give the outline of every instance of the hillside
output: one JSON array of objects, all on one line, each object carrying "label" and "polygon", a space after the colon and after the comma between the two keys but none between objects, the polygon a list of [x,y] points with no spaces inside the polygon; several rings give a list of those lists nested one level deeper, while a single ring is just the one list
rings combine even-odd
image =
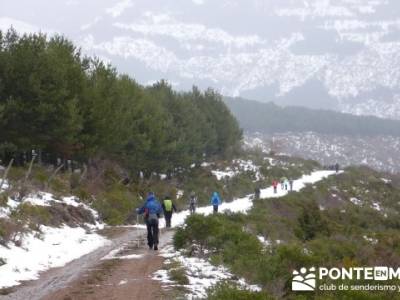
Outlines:
[{"label": "hillside", "polygon": [[[296,178],[320,168],[316,162],[286,157],[263,157],[256,153],[247,153],[233,160],[221,161],[211,161],[191,168],[169,179],[158,173],[150,179],[139,182],[122,182],[124,175],[114,164],[97,165],[100,175],[91,166],[83,179],[77,180],[77,173],[67,171],[55,175],[52,167],[35,164],[30,173],[29,168],[19,167],[12,167],[7,175],[7,179],[0,190],[0,294],[8,294],[12,297],[14,292],[24,292],[24,281],[39,278],[39,274],[50,268],[64,266],[86,254],[92,257],[92,264],[100,264],[99,259],[109,253],[107,260],[119,260],[115,255],[126,248],[127,238],[142,240],[144,235],[143,226],[138,223],[134,209],[143,203],[142,199],[149,190],[153,190],[159,199],[169,194],[181,212],[173,219],[173,226],[181,226],[188,215],[187,206],[187,199],[190,192],[195,191],[199,198],[199,212],[204,210],[210,212],[209,197],[213,191],[218,190],[225,201],[223,208],[233,209],[236,204],[231,201],[251,194],[256,187],[268,186],[273,179],[281,177]],[[39,298],[49,292],[51,288],[46,287],[46,291],[40,291]],[[3,179],[6,169],[0,167],[0,174]],[[110,236],[108,232],[118,232],[117,238]],[[79,272],[81,266],[75,271],[68,271],[66,275],[73,277],[69,272]],[[111,267],[106,264],[104,272],[108,272]],[[140,230],[132,230],[132,223]],[[58,279],[63,283],[64,274]],[[139,246],[132,247],[135,252]],[[164,227],[163,219],[159,224]],[[20,193],[25,190],[24,196]],[[96,282],[101,280],[96,277]],[[43,284],[39,279],[38,284]]]},{"label": "hillside", "polygon": [[266,153],[273,151],[286,154],[292,156],[315,160],[324,165],[330,165],[338,162],[341,166],[362,165],[368,166],[377,170],[394,173],[400,172],[400,158],[398,154],[400,151],[400,137],[388,136],[359,136],[355,137],[343,135],[322,134],[313,132],[287,132],[276,134],[248,134],[245,138],[246,147],[262,149]]},{"label": "hillside", "polygon": [[224,101],[238,120],[242,128],[248,132],[272,133],[295,132],[302,132],[311,131],[323,134],[330,134],[360,136],[368,136],[385,135],[400,136],[400,121],[384,119],[371,116],[358,116],[326,110],[315,110],[302,107],[291,106],[285,107],[278,106],[271,102],[267,103],[263,103],[246,99],[225,97]]},{"label": "hillside", "polygon": [[[174,238],[174,244],[181,254],[207,259],[217,266],[225,266],[236,274],[237,278],[243,277],[242,281],[259,288],[242,288],[241,283],[225,281],[208,292],[209,299],[304,299],[304,294],[291,291],[292,271],[304,267],[342,267],[346,268],[360,266],[397,266],[400,261],[398,249],[399,233],[399,198],[400,184],[399,177],[377,172],[363,167],[359,168],[351,167],[341,173],[308,185],[302,190],[284,195],[272,196],[265,191],[260,201],[254,201],[252,208],[240,213],[228,213],[216,216],[194,216],[186,220],[186,226],[179,228]],[[335,290],[323,287],[332,285],[366,283],[355,280],[318,280],[318,288],[308,295],[314,299],[398,299],[397,290]]]}]

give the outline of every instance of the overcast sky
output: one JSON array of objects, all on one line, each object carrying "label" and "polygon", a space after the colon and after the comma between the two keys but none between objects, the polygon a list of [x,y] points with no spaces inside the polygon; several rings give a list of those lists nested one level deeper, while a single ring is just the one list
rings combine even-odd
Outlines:
[{"label": "overcast sky", "polygon": [[[391,103],[399,103],[397,90],[400,82],[400,0],[230,0],[34,0],[0,1],[0,29],[5,29],[12,25],[18,30],[27,32],[39,30],[50,33],[58,32],[66,35],[89,54],[94,54],[111,63],[121,72],[128,73],[143,84],[149,84],[165,77],[177,89],[188,89],[194,84],[204,88],[211,86],[226,95],[242,96],[263,100],[274,97],[278,100],[300,88],[309,87],[314,94],[320,91],[346,105],[346,99],[352,99],[378,90],[389,91]],[[373,101],[378,101],[376,97],[368,96]]]}]

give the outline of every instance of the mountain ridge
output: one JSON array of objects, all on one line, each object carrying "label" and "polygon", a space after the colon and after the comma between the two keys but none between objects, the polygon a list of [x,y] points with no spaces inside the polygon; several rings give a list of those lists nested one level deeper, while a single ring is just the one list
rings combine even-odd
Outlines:
[{"label": "mountain ridge", "polygon": [[329,134],[356,135],[366,136],[387,135],[400,136],[400,121],[396,120],[380,118],[375,116],[361,116],[324,109],[312,109],[300,106],[291,106],[281,107],[272,102],[262,102],[240,98],[224,97],[224,101],[237,119],[244,130],[248,132],[274,133],[291,132],[302,132],[313,131],[318,133]]}]

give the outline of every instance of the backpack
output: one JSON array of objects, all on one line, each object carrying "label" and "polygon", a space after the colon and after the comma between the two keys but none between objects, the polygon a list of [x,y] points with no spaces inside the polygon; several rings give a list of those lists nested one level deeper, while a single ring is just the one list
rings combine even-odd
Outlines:
[{"label": "backpack", "polygon": [[171,212],[173,207],[172,206],[172,200],[167,199],[163,201],[165,202],[164,203],[165,211],[170,212]]}]

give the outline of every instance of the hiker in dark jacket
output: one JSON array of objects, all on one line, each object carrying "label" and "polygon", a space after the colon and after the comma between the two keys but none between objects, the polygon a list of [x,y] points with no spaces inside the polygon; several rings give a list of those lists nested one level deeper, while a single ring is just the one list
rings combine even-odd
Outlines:
[{"label": "hiker in dark jacket", "polygon": [[169,196],[166,196],[163,201],[162,205],[163,213],[164,211],[164,216],[166,223],[166,228],[170,228],[171,226],[171,220],[173,212],[176,212],[177,210],[173,202]]},{"label": "hiker in dark jacket", "polygon": [[254,198],[255,200],[259,200],[260,199],[260,195],[261,191],[259,187],[256,187],[255,189]]},{"label": "hiker in dark jacket", "polygon": [[293,183],[294,183],[293,179],[291,179],[289,180],[290,192],[294,191],[293,190]]},{"label": "hiker in dark jacket", "polygon": [[190,214],[194,214],[196,209],[197,201],[197,197],[194,191],[193,190],[190,194],[189,199],[189,206]]},{"label": "hiker in dark jacket", "polygon": [[158,246],[159,240],[158,241],[159,228],[159,224],[158,219],[162,212],[162,208],[160,204],[156,198],[153,192],[149,192],[147,199],[145,203],[142,207],[137,209],[137,214],[144,214],[144,216],[147,228],[147,237],[149,249],[152,249],[154,246],[154,250],[158,250]]},{"label": "hiker in dark jacket", "polygon": [[337,162],[334,167],[337,174],[339,171],[339,165]]}]

